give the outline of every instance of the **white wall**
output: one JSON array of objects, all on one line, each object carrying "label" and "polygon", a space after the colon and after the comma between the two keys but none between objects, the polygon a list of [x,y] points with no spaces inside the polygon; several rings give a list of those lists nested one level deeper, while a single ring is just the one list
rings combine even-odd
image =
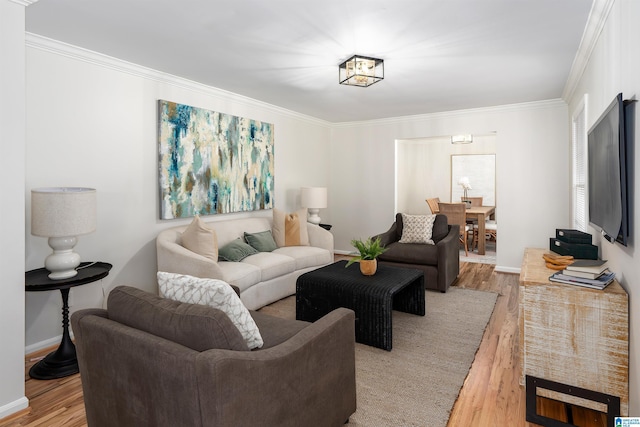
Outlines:
[{"label": "white wall", "polygon": [[[497,267],[503,271],[519,271],[525,247],[548,247],[550,237],[555,235],[555,229],[569,227],[569,130],[566,104],[559,100],[376,121],[335,125],[331,136],[332,164],[330,205],[336,251],[352,252],[349,242],[352,238],[369,236],[388,230],[394,219],[394,144],[396,139],[421,138],[464,133],[481,134],[496,132],[496,151],[497,209],[500,219],[500,235],[497,250]],[[450,176],[442,176],[442,180],[450,180]]]},{"label": "white wall", "polygon": [[[616,0],[611,2],[612,7],[608,16],[604,16],[602,29],[582,75],[569,99],[570,115],[575,112],[586,93],[587,97],[587,127],[590,128],[618,93],[622,92],[626,99],[640,99],[640,52],[637,45],[640,40],[640,28],[637,23],[640,18],[640,3],[636,0]],[[632,214],[632,233],[629,246],[625,248],[617,244],[610,244],[593,230],[594,240],[600,247],[602,257],[608,260],[611,268],[616,274],[617,278],[629,294],[630,307],[630,394],[629,415],[640,415],[640,325],[640,256],[636,249],[640,241],[640,208],[638,208],[640,183],[640,150],[638,150],[638,123],[640,123],[640,107],[636,105],[636,141],[635,154],[632,159],[634,167],[633,194],[631,198]]]},{"label": "white wall", "polygon": [[[71,311],[86,307],[102,307],[105,296],[115,285],[126,284],[156,291],[156,262],[155,237],[161,229],[191,220],[160,221],[158,211],[157,99],[163,99],[273,123],[275,138],[275,205],[280,209],[293,210],[299,208],[298,194],[300,186],[314,185],[327,186],[329,169],[326,142],[329,138],[329,127],[327,123],[245,98],[34,36],[29,36],[27,46],[27,86],[26,183],[25,187],[27,227],[26,244],[26,269],[39,268],[50,251],[46,239],[30,235],[30,189],[44,186],[84,186],[96,188],[98,197],[98,223],[96,232],[80,237],[76,250],[84,260],[98,260],[114,264],[111,274],[102,281],[74,288],[70,297]],[[26,294],[26,337],[27,351],[49,344],[57,344],[61,331],[61,299],[58,291]],[[271,215],[271,211],[231,214],[209,217],[213,220],[231,216]]]},{"label": "white wall", "polygon": [[24,203],[23,188],[24,184],[25,138],[24,60],[25,54],[24,42],[25,6],[12,1],[0,0],[0,178],[3,183],[2,198],[0,205],[0,233],[3,247],[0,259],[0,339],[3,347],[0,356],[0,419],[28,406],[28,401],[25,396],[24,373],[24,303],[25,299],[24,280]]}]

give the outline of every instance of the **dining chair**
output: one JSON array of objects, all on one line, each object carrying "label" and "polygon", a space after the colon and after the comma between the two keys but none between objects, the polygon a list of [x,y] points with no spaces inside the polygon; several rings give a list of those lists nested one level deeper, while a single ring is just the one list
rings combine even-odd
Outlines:
[{"label": "dining chair", "polygon": [[[497,242],[497,222],[494,220],[489,220],[489,219],[485,221],[485,234],[484,238],[489,241]],[[476,224],[473,229],[473,236],[472,241],[471,250],[474,250],[478,245],[479,236],[478,225]]]},{"label": "dining chair", "polygon": [[426,199],[426,201],[433,215],[434,214],[439,213],[439,205],[440,201],[438,197],[434,198],[430,198]]},{"label": "dining chair", "polygon": [[461,201],[468,200],[471,202],[471,207],[476,207],[483,206],[483,198],[482,196],[478,197],[467,197],[461,196]]},{"label": "dining chair", "polygon": [[468,242],[469,232],[473,230],[466,222],[466,203],[447,203],[439,202],[439,213],[446,216],[449,224],[458,224],[460,228],[460,241],[464,244],[465,256],[468,256]]},{"label": "dining chair", "polygon": [[[470,207],[476,207],[483,206],[483,198],[482,196],[478,197],[467,197],[461,196],[461,201],[463,202],[467,199],[470,203]],[[475,218],[467,218],[466,223],[472,228],[477,225],[477,218],[473,217]],[[473,244],[472,246],[472,251],[473,249]]]}]

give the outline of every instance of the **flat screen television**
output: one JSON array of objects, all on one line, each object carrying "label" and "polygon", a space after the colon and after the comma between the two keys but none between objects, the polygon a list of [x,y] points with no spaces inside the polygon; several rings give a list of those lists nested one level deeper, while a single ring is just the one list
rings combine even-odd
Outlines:
[{"label": "flat screen television", "polygon": [[629,144],[633,139],[633,129],[629,125],[633,120],[631,113],[632,102],[624,101],[621,92],[615,98],[588,132],[588,201],[589,221],[592,226],[601,232],[606,239],[611,242],[616,241],[627,247],[629,237],[630,221],[629,187],[630,181],[630,159],[628,153]]}]

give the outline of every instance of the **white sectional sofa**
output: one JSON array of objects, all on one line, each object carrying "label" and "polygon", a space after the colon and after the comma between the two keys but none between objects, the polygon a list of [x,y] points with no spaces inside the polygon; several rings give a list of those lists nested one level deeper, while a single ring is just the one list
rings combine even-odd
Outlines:
[{"label": "white sectional sofa", "polygon": [[[281,246],[271,252],[261,252],[248,256],[239,262],[223,261],[216,261],[186,249],[182,244],[182,233],[187,229],[187,225],[169,228],[161,232],[156,238],[158,271],[185,274],[197,277],[220,279],[239,288],[241,299],[248,309],[254,310],[288,296],[295,294],[296,279],[302,274],[333,262],[334,250],[333,235],[328,231],[316,225],[304,222],[308,232],[310,246]],[[218,249],[238,238],[244,238],[244,233],[257,233],[272,229],[273,220],[268,216],[205,222],[206,226],[216,231]]]}]

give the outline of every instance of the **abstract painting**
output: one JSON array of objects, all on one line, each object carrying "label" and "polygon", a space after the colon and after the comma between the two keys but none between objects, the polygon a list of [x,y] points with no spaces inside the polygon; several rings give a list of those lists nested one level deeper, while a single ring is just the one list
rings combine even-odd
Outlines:
[{"label": "abstract painting", "polygon": [[159,99],[159,173],[160,195],[160,219],[168,219],[267,209],[273,209],[274,173],[273,124],[266,123]]}]

